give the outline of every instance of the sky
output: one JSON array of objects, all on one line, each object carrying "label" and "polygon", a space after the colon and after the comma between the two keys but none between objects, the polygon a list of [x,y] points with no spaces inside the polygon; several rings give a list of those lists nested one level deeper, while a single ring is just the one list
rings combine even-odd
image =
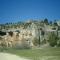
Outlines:
[{"label": "sky", "polygon": [[60,20],[60,0],[0,0],[0,23],[14,22],[21,21],[25,21],[31,19],[41,19],[41,20],[46,18],[50,21],[51,19],[52,21],[56,19],[59,20]]}]

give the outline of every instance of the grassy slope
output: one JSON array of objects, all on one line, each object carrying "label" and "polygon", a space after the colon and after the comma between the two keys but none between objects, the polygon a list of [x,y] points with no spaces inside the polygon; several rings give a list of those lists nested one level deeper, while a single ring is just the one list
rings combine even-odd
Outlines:
[{"label": "grassy slope", "polygon": [[60,48],[45,48],[43,49],[25,49],[21,50],[15,49],[11,49],[5,50],[5,52],[12,53],[20,56],[29,58],[33,60],[60,60]]}]

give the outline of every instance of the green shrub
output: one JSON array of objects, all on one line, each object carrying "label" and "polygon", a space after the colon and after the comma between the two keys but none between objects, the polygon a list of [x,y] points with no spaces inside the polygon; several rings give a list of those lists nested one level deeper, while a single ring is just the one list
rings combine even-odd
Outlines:
[{"label": "green shrub", "polygon": [[32,42],[34,42],[32,43],[36,46],[39,45],[39,39],[38,39],[35,37]]},{"label": "green shrub", "polygon": [[60,47],[60,37],[57,43],[57,46]]},{"label": "green shrub", "polygon": [[9,34],[12,38],[13,35],[13,32],[11,31],[10,30]]},{"label": "green shrub", "polygon": [[49,36],[49,42],[50,46],[55,47],[53,46],[57,45],[58,36],[54,33],[51,33]]}]

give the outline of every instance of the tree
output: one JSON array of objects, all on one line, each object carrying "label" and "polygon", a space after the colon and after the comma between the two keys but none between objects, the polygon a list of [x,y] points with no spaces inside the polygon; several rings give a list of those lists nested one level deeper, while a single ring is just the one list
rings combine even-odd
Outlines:
[{"label": "tree", "polygon": [[52,21],[50,21],[50,25],[52,25]]},{"label": "tree", "polygon": [[56,21],[55,19],[53,24],[54,26],[58,26],[58,25]]},{"label": "tree", "polygon": [[46,18],[45,17],[44,22],[47,26],[49,23],[48,24],[48,19]]}]

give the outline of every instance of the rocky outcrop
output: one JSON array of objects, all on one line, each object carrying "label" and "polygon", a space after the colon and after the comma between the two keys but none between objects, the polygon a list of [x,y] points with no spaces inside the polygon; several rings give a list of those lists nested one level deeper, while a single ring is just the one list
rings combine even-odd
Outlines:
[{"label": "rocky outcrop", "polygon": [[[20,47],[18,48],[23,47],[31,47],[32,45],[31,46],[32,42],[32,37],[33,39],[32,34],[30,31],[26,30],[23,31],[19,33],[17,32],[11,32],[13,31],[8,32],[5,36],[1,36],[0,42],[0,46],[3,46],[1,45],[8,47]],[[3,37],[3,38],[2,39],[2,37]]]}]

